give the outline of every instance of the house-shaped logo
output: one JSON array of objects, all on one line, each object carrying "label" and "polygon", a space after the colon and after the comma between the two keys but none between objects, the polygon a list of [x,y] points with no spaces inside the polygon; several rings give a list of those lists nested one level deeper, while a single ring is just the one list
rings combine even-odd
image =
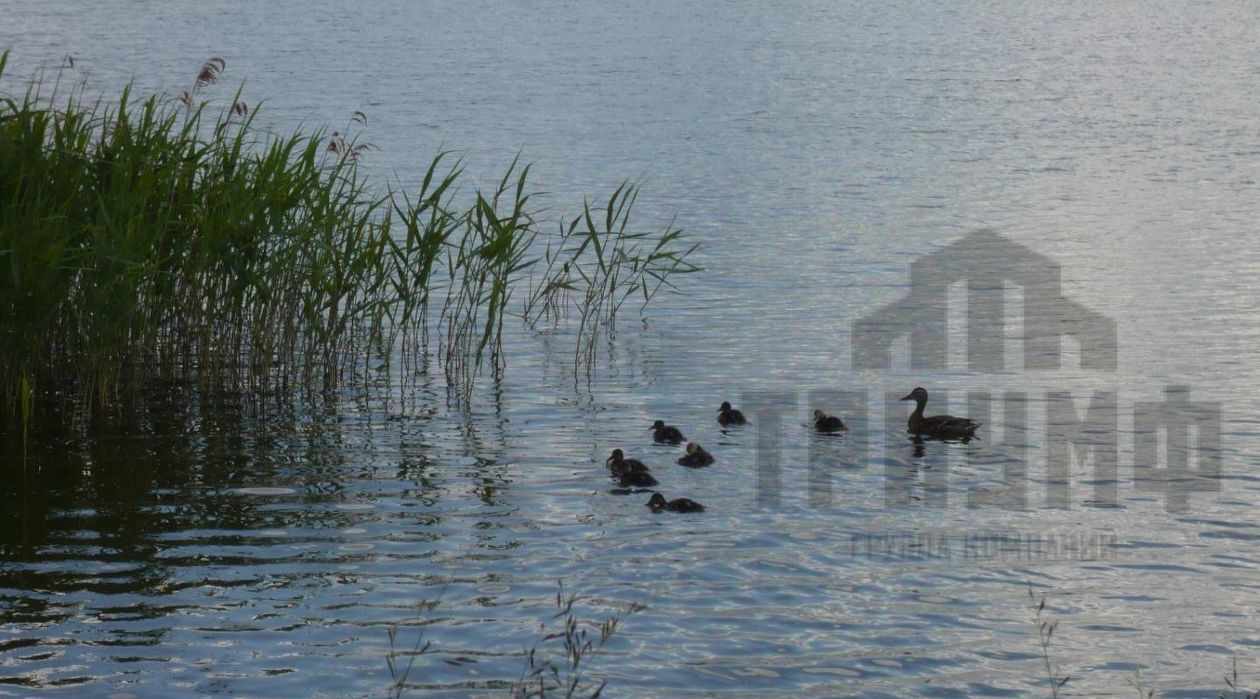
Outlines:
[{"label": "house-shaped logo", "polygon": [[1059,370],[1064,336],[1073,338],[1079,343],[1081,369],[1115,371],[1117,364],[1117,331],[1115,321],[1062,296],[1062,268],[1054,260],[991,230],[980,230],[912,262],[908,295],[854,322],[852,329],[852,356],[855,369],[891,369],[893,343],[908,335],[910,343],[910,365],[914,370],[947,370],[948,298],[950,285],[966,281],[967,365],[968,371],[1000,371],[1005,369],[1005,285],[1018,285],[1023,289],[1024,368],[1032,370]]}]

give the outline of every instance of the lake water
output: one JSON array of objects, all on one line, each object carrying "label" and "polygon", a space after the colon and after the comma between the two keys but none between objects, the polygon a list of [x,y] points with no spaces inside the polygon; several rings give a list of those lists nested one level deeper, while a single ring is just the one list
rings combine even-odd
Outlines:
[{"label": "lake water", "polygon": [[[1134,673],[1163,696],[1215,696],[1235,657],[1243,683],[1259,684],[1260,450],[1260,258],[1254,242],[1260,211],[1260,5],[1242,3],[738,2],[720,4],[532,2],[202,3],[0,0],[0,47],[13,50],[4,86],[73,54],[76,74],[106,94],[134,78],[140,91],[185,89],[205,58],[223,56],[228,71],[209,96],[226,98],[237,84],[274,128],[344,124],[355,109],[367,113],[373,175],[412,183],[438,149],[464,153],[472,176],[488,183],[520,151],[554,216],[606,194],[626,177],[644,182],[637,218],[647,228],[676,222],[704,245],[697,259],[707,270],[649,308],[645,323],[627,314],[591,381],[573,381],[571,327],[538,334],[512,328],[503,380],[483,379],[467,409],[449,403],[438,368],[407,390],[350,392],[325,406],[254,414],[231,405],[174,394],[121,429],[89,431],[31,455],[38,468],[0,470],[0,696],[365,696],[388,691],[389,627],[407,647],[422,633],[432,646],[409,677],[417,695],[502,694],[552,614],[559,579],[585,617],[596,621],[640,603],[590,668],[613,696],[1012,696],[1048,692],[1029,584],[1059,624],[1049,647],[1072,692],[1129,694]],[[925,298],[911,285],[910,266],[983,227],[1061,267],[1063,295],[1115,325],[1114,367],[1081,367],[1087,344],[1068,342],[1062,369],[968,368],[956,306],[968,298],[961,282]],[[1220,410],[1220,450],[1194,449],[1220,456],[1220,476],[1183,479],[1180,510],[1132,469],[1144,443],[1175,444],[1134,418],[1172,386],[1189,386],[1192,400]],[[898,344],[890,368],[863,368],[850,351],[853,323],[906,295],[920,303],[950,305],[948,366],[924,369]],[[1066,398],[1083,411],[1096,391],[1115,392],[1119,470],[1114,478],[1057,451],[1072,435],[1047,419]],[[905,405],[887,401],[920,384],[934,391],[933,408],[984,418],[979,442],[914,444],[902,433]],[[616,446],[650,463],[667,495],[693,497],[709,507],[702,515],[652,515],[643,494],[615,494],[602,460]],[[673,465],[679,449],[652,445],[646,427],[656,418],[676,423],[719,458],[703,471]],[[1030,430],[1019,432],[964,392],[1021,392]],[[1026,506],[981,503],[1020,462],[1028,464]],[[854,428],[842,437],[815,437],[807,425],[814,406],[841,413]],[[752,413],[755,426],[722,432],[713,416],[724,398]],[[1068,325],[1083,312],[1054,307],[1049,320]],[[1013,261],[973,256],[976,274]],[[771,405],[783,405],[776,448]]]}]

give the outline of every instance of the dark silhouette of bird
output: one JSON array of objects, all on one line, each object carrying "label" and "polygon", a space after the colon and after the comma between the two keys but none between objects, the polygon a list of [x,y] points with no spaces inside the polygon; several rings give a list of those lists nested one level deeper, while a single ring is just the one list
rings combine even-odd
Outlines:
[{"label": "dark silhouette of bird", "polygon": [[659,493],[655,493],[646,504],[650,508],[655,512],[665,511],[682,513],[703,512],[706,508],[699,503],[686,498],[679,498],[667,501],[663,495]]},{"label": "dark silhouette of bird", "polygon": [[627,459],[621,449],[614,449],[610,456],[606,461],[606,464],[614,475],[621,475],[628,472],[635,471],[649,471],[648,467],[641,461],[634,459]]},{"label": "dark silhouette of bird", "polygon": [[621,449],[615,449],[606,462],[612,476],[617,479],[621,487],[651,487],[659,484],[645,464],[637,459],[627,459]]},{"label": "dark silhouette of bird", "polygon": [[924,417],[924,410],[928,400],[928,393],[923,387],[917,387],[910,393],[899,400],[912,400],[916,401],[916,407],[908,419],[908,431],[917,436],[948,440],[952,439],[969,440],[981,424],[967,418],[944,415]]},{"label": "dark silhouette of bird", "polygon": [[680,465],[694,467],[702,467],[712,465],[715,461],[713,456],[697,443],[692,442],[687,445],[685,455],[677,460]]},{"label": "dark silhouette of bird", "polygon": [[654,432],[653,437],[655,442],[662,443],[678,444],[684,442],[685,438],[681,432],[675,427],[666,425],[662,420],[656,420],[650,429]]},{"label": "dark silhouette of bird", "polygon": [[719,424],[724,426],[731,425],[743,425],[747,424],[747,420],[742,412],[732,407],[730,403],[724,401],[719,408],[718,419]]},{"label": "dark silhouette of bird", "polygon": [[818,432],[827,433],[831,433],[848,430],[846,426],[840,418],[835,416],[830,416],[820,409],[816,409],[813,414],[814,418],[814,427]]},{"label": "dark silhouette of bird", "polygon": [[647,471],[630,471],[616,477],[620,486],[624,488],[635,487],[645,488],[659,485],[659,481],[653,477],[651,473]]}]

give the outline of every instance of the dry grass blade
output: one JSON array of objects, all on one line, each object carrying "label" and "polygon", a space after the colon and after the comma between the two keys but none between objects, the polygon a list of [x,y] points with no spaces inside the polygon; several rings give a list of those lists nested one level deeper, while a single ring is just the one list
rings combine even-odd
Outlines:
[{"label": "dry grass blade", "polygon": [[1035,605],[1034,623],[1037,627],[1046,677],[1052,697],[1056,699],[1060,696],[1060,691],[1071,679],[1069,675],[1061,675],[1052,664],[1049,651],[1050,643],[1058,624],[1057,620],[1051,621],[1043,618],[1047,603],[1046,597],[1042,595],[1038,601],[1030,581],[1028,587],[1029,598]]},{"label": "dry grass blade", "polygon": [[607,681],[590,681],[587,676],[591,663],[603,650],[607,643],[618,630],[621,619],[644,609],[640,604],[632,604],[620,612],[597,624],[581,621],[575,606],[579,599],[578,595],[565,595],[561,584],[556,599],[557,611],[552,619],[560,620],[559,628],[549,632],[545,631],[540,643],[560,641],[558,652],[563,662],[539,652],[539,643],[524,652],[526,665],[510,693],[514,699],[526,699],[562,696],[568,699],[595,699],[602,695]]}]

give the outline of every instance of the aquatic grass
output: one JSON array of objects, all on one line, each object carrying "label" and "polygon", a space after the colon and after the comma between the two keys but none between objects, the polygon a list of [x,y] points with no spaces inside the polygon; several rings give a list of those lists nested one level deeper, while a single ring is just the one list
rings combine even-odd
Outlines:
[{"label": "aquatic grass", "polygon": [[[0,404],[28,421],[36,409],[50,410],[58,419],[118,408],[169,382],[194,382],[201,391],[246,392],[263,397],[296,390],[309,395],[367,380],[376,366],[408,372],[430,348],[431,329],[449,383],[466,398],[487,357],[496,372],[502,371],[504,321],[519,289],[526,299],[520,317],[531,326],[564,319],[569,303],[580,313],[579,347],[600,327],[609,327],[630,294],[643,293],[644,305],[675,274],[693,271],[677,230],[644,234],[627,228],[635,190],[624,186],[612,195],[602,227],[591,207],[542,245],[526,166],[514,159],[494,190],[456,201],[464,164],[442,153],[433,158],[419,187],[373,187],[359,163],[374,146],[357,138],[368,117],[356,111],[342,131],[272,135],[255,126],[257,116],[236,93],[222,108],[200,98],[227,69],[223,59],[210,59],[179,98],[135,98],[128,87],[114,100],[85,101],[82,84],[58,98],[64,65],[47,98],[39,77],[20,96],[0,93]],[[0,79],[8,57],[0,53]],[[577,351],[575,362],[594,353]],[[540,261],[547,271],[531,274]]]},{"label": "aquatic grass", "polygon": [[649,233],[630,228],[631,214],[640,189],[624,181],[611,195],[605,206],[596,208],[584,200],[581,214],[561,225],[557,234],[548,238],[542,259],[543,268],[524,304],[522,315],[531,325],[565,318],[572,309],[579,317],[573,369],[594,365],[597,330],[614,328],[621,309],[632,298],[641,298],[640,311],[644,309],[662,289],[676,289],[671,277],[701,271],[687,258],[698,249],[698,243],[681,247],[682,230],[670,223],[662,233]]},{"label": "aquatic grass", "polygon": [[414,197],[401,189],[390,202],[404,233],[403,237],[392,236],[387,240],[392,263],[399,272],[390,278],[393,296],[399,303],[384,309],[393,327],[398,328],[403,370],[407,370],[416,351],[428,344],[428,312],[434,275],[444,263],[444,256],[453,234],[460,226],[459,217],[451,203],[452,189],[462,172],[462,161],[457,161],[447,170],[439,175],[439,168],[449,153],[440,153],[431,162]]},{"label": "aquatic grass", "polygon": [[1226,690],[1219,693],[1219,699],[1260,699],[1260,690],[1254,691],[1250,691],[1240,688],[1238,673],[1237,655],[1232,658],[1232,664],[1231,673],[1222,679],[1226,685]]},{"label": "aquatic grass", "polygon": [[[1069,675],[1061,674],[1060,669],[1052,662],[1050,650],[1051,641],[1058,626],[1058,621],[1046,617],[1047,595],[1036,595],[1031,580],[1028,584],[1028,596],[1034,608],[1033,622],[1038,631],[1038,637],[1047,685],[1052,698],[1060,697],[1062,688],[1072,679]],[[1249,691],[1241,687],[1239,679],[1237,656],[1233,656],[1231,672],[1222,677],[1226,688],[1218,693],[1219,699],[1260,699],[1260,690]],[[1157,695],[1156,690],[1148,686],[1136,669],[1131,677],[1126,678],[1126,682],[1136,693],[1139,699],[1154,699]]]},{"label": "aquatic grass", "polygon": [[448,261],[449,274],[459,283],[453,284],[440,318],[445,329],[445,362],[448,378],[462,386],[466,395],[487,351],[496,371],[503,367],[502,346],[503,322],[513,287],[521,283],[521,273],[537,262],[528,255],[536,237],[534,215],[527,207],[531,195],[525,189],[530,166],[520,167],[517,158],[512,163],[494,191],[488,196],[478,190],[473,206],[462,218],[463,234]]},{"label": "aquatic grass", "polygon": [[616,633],[623,616],[633,614],[644,609],[643,605],[634,602],[623,612],[614,615],[599,623],[593,630],[586,628],[589,624],[580,619],[574,609],[579,597],[565,594],[562,582],[556,594],[557,611],[553,618],[561,621],[561,630],[544,633],[541,643],[560,640],[562,661],[557,661],[554,656],[540,653],[538,642],[525,652],[526,667],[517,683],[511,688],[510,695],[514,699],[544,699],[549,696],[562,696],[566,699],[596,699],[602,695],[607,681],[592,681],[587,676],[592,662],[600,654],[608,640]]},{"label": "aquatic grass", "polygon": [[1060,690],[1070,681],[1070,676],[1061,674],[1051,661],[1049,649],[1051,640],[1058,626],[1058,621],[1046,619],[1044,615],[1047,603],[1046,596],[1042,595],[1039,600],[1035,594],[1031,583],[1029,583],[1028,592],[1029,598],[1035,606],[1034,623],[1037,628],[1047,682],[1050,690],[1051,696],[1056,699],[1060,696]]},{"label": "aquatic grass", "polygon": [[[551,620],[559,622],[559,629],[540,628],[540,639],[523,652],[525,665],[518,679],[507,684],[508,695],[516,699],[544,699],[549,696],[561,696],[567,699],[595,699],[602,695],[606,682],[590,680],[588,675],[592,664],[618,629],[622,618],[646,609],[642,604],[634,603],[596,624],[582,619],[575,608],[580,598],[575,594],[566,594],[564,586],[560,581],[555,598],[556,611]],[[409,649],[399,647],[399,624],[387,628],[388,649],[386,663],[390,676],[389,695],[397,699],[406,695],[408,689],[414,688],[411,678],[417,660],[433,651],[433,643],[425,637],[424,624]],[[421,601],[416,607],[423,616],[439,604],[435,601]]]},{"label": "aquatic grass", "polygon": [[[420,630],[414,643],[409,650],[399,650],[398,645],[398,623],[387,627],[387,636],[390,648],[386,656],[387,667],[391,678],[390,694],[395,699],[401,699],[407,689],[411,673],[418,658],[428,653],[432,646],[432,641],[425,638],[424,628]],[[431,610],[438,604],[438,600],[432,601],[423,600],[416,606],[421,615]]]}]

